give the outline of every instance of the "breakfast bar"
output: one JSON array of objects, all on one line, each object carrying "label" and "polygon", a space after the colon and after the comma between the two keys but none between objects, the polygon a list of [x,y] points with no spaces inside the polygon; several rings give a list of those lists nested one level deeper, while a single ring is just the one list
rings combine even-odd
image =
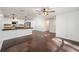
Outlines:
[{"label": "breakfast bar", "polygon": [[15,30],[8,30],[4,31],[0,30],[0,50],[2,46],[4,40],[7,40],[19,37],[24,36],[26,36],[32,34],[32,29],[19,29]]}]

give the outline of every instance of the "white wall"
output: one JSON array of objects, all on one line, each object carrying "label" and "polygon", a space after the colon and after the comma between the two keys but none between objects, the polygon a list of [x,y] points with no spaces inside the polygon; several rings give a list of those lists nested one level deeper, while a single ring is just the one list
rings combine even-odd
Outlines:
[{"label": "white wall", "polygon": [[55,31],[56,29],[55,28],[56,26],[55,25],[56,19],[43,17],[44,16],[38,16],[32,20],[32,24],[33,30],[46,31],[50,30],[48,31],[55,33],[57,33]]},{"label": "white wall", "polygon": [[50,19],[50,25],[49,23],[50,27],[49,25],[50,32],[55,33],[56,33],[56,19]]},{"label": "white wall", "polygon": [[1,8],[0,9],[0,28],[2,28],[2,24],[3,22],[2,19],[3,21],[3,16]]},{"label": "white wall", "polygon": [[42,16],[38,16],[32,20],[32,24],[33,30],[46,31],[47,30],[46,21]]},{"label": "white wall", "polygon": [[79,41],[79,11],[73,11],[71,12],[70,12],[62,14],[56,15],[56,35],[57,37],[61,37],[73,40],[75,41]]}]

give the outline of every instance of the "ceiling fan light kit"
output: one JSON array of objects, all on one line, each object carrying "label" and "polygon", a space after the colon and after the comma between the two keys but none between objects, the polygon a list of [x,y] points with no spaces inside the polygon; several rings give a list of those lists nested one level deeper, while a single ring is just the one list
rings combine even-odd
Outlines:
[{"label": "ceiling fan light kit", "polygon": [[51,14],[49,13],[55,13],[54,9],[52,10],[51,8],[47,7],[45,8],[43,8],[39,10],[36,11],[41,14],[38,15],[46,15],[44,16],[49,15]]}]

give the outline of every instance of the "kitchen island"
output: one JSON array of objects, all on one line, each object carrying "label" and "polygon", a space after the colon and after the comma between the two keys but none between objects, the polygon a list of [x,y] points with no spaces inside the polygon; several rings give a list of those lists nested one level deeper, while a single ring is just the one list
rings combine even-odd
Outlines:
[{"label": "kitchen island", "polygon": [[9,40],[10,39],[19,37],[28,35],[32,34],[32,29],[22,29],[12,30],[2,31],[0,28],[0,51],[4,40]]}]

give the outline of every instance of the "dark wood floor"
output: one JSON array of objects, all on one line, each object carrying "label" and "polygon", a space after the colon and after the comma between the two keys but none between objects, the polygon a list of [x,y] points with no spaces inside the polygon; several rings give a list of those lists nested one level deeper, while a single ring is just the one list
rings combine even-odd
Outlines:
[{"label": "dark wood floor", "polygon": [[51,33],[38,31],[37,32],[36,30],[32,32],[32,35],[25,36],[11,39],[9,40],[5,40],[3,43],[1,51],[5,51],[5,52],[9,51],[7,52],[12,51],[12,52],[17,51],[17,52],[20,51],[18,52],[24,51],[37,52],[43,52],[50,51],[50,49],[48,49],[47,41],[48,41],[52,42],[49,40],[55,37],[55,33]]},{"label": "dark wood floor", "polygon": [[53,32],[52,34],[47,32],[34,31],[32,33],[32,39],[31,43],[30,47],[31,45],[30,51],[36,52],[40,51],[38,52],[41,52],[52,51],[48,49],[48,41],[50,41],[54,36],[55,38],[55,34]]},{"label": "dark wood floor", "polygon": [[[59,52],[57,51],[62,52],[76,51],[79,51],[79,48],[79,47],[77,46],[74,45],[68,42],[67,45],[65,40],[60,38],[56,38],[56,34],[55,33],[45,32],[38,31],[34,30],[33,32],[32,30],[32,35],[24,36],[16,38],[14,38],[9,40],[5,40],[3,43],[1,51],[4,52]],[[78,48],[77,48],[75,47],[78,47]]]}]

